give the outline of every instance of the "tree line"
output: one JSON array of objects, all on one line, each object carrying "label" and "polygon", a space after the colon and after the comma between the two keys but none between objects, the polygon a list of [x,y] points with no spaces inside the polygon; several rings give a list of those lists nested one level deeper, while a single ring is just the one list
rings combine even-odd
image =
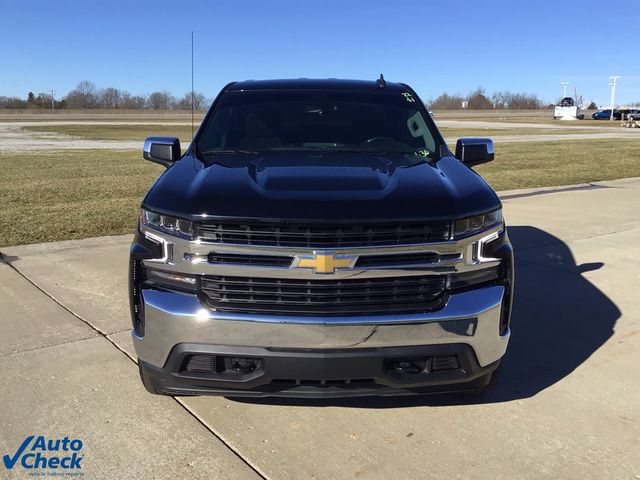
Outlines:
[{"label": "tree line", "polygon": [[532,93],[517,93],[506,91],[502,91],[496,92],[490,95],[482,88],[478,88],[466,95],[444,93],[435,98],[431,98],[426,102],[429,109],[456,110],[463,108],[477,110],[502,109],[538,109],[547,108],[551,106]]},{"label": "tree line", "polygon": [[466,108],[473,110],[485,110],[502,109],[506,108],[518,110],[530,110],[546,108],[550,105],[540,99],[536,94],[530,93],[496,92],[490,95],[486,93],[484,88],[480,87],[466,95],[444,93],[434,98],[427,99],[427,105],[430,109],[437,110],[459,110]]},{"label": "tree line", "polygon": [[[190,110],[192,103],[191,91],[188,92],[178,99],[167,91],[157,91],[143,95],[132,95],[130,92],[112,87],[98,88],[94,82],[88,81],[82,81],[65,96],[60,99],[55,99],[54,95],[47,92],[35,93],[29,92],[26,98],[0,96],[0,108],[11,109],[94,109],[99,108],[114,109]],[[193,99],[196,110],[202,110],[207,109],[211,101],[200,92],[195,92]]]},{"label": "tree line", "polygon": [[[176,110],[191,110],[191,92],[186,92],[180,99],[165,90],[142,95],[132,95],[130,92],[112,87],[98,88],[94,82],[84,80],[63,97],[57,100],[52,93],[43,92],[36,94],[29,91],[26,98],[0,96],[0,108],[9,109],[126,109]],[[443,93],[435,98],[429,98],[426,103],[427,107],[432,110],[457,110],[464,109],[480,110],[503,109],[535,109],[552,108],[554,104],[549,104],[540,99],[536,94],[501,91],[489,94],[482,88],[478,88],[466,95]],[[212,101],[200,92],[194,92],[194,105],[197,110],[206,110]],[[587,108],[592,109],[598,108],[593,101]]]}]

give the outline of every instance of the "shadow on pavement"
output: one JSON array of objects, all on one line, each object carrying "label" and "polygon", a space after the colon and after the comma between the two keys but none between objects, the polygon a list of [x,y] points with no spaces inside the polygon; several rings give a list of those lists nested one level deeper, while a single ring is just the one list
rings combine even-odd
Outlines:
[{"label": "shadow on pavement", "polygon": [[[244,402],[289,405],[325,405],[368,408],[388,408],[427,405],[447,405],[502,402],[530,397],[553,385],[571,373],[611,337],[616,322],[621,312],[610,299],[581,274],[603,267],[603,263],[576,265],[570,248],[554,236],[535,227],[516,226],[509,228],[509,235],[516,251],[516,274],[514,304],[511,327],[512,335],[507,353],[503,359],[500,374],[492,389],[481,396],[452,395],[397,397],[373,397],[312,401],[281,399],[236,399]],[[517,260],[517,251],[535,247],[547,261],[546,266]]]}]

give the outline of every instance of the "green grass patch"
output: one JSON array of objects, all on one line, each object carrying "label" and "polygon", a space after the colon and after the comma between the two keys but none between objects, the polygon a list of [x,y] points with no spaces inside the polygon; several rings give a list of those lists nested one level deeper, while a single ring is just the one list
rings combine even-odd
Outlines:
[{"label": "green grass patch", "polygon": [[[163,171],[162,167],[142,159],[138,151],[93,150],[21,153],[0,153],[0,167],[3,174],[0,178],[0,247],[4,246],[129,233],[134,229],[141,199],[154,180]],[[602,140],[517,143],[496,145],[496,160],[475,168],[496,190],[502,190],[583,183],[593,181],[640,176],[637,140],[609,139]]]},{"label": "green grass patch", "polygon": [[145,138],[151,136],[163,136],[176,137],[180,139],[181,143],[188,144],[191,139],[191,126],[179,125],[138,125],[134,124],[126,125],[61,125],[51,126],[47,125],[22,127],[23,129],[35,132],[52,133],[59,133],[94,140],[138,140],[142,143]]}]

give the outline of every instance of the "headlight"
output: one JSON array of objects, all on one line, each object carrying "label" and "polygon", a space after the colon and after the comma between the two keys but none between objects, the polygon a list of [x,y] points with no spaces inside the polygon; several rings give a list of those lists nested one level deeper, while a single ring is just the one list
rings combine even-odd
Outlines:
[{"label": "headlight", "polygon": [[501,224],[503,223],[501,208],[492,212],[482,215],[475,216],[456,221],[454,227],[454,239],[470,236]]},{"label": "headlight", "polygon": [[183,291],[196,291],[197,287],[197,280],[195,276],[184,274],[178,274],[154,269],[144,268],[142,271],[142,277],[144,281],[158,287]]},{"label": "headlight", "polygon": [[156,230],[175,236],[183,238],[192,239],[194,234],[193,224],[191,221],[182,219],[145,210],[141,210],[140,219],[141,224]]},{"label": "headlight", "polygon": [[496,267],[485,268],[474,271],[449,274],[448,282],[448,286],[450,289],[454,289],[470,287],[496,280],[503,276],[500,265]]}]

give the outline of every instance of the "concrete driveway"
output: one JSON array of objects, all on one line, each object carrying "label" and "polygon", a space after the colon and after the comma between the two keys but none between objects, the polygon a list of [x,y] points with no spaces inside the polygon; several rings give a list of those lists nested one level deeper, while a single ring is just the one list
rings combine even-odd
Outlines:
[{"label": "concrete driveway", "polygon": [[[502,194],[510,234],[517,250],[517,278],[512,341],[496,388],[483,400],[456,397],[434,398],[371,399],[324,402],[268,400],[252,401],[210,397],[175,398],[150,396],[140,384],[131,344],[126,289],[126,266],[129,237],[113,237],[5,248],[0,273],[0,454],[13,456],[27,435],[79,438],[83,443],[82,471],[86,478],[272,478],[276,479],[395,478],[487,478],[640,479],[640,308],[637,301],[640,284],[640,178],[541,192],[506,192]],[[28,471],[18,467],[8,471],[0,464],[1,477],[25,478]]]}]

